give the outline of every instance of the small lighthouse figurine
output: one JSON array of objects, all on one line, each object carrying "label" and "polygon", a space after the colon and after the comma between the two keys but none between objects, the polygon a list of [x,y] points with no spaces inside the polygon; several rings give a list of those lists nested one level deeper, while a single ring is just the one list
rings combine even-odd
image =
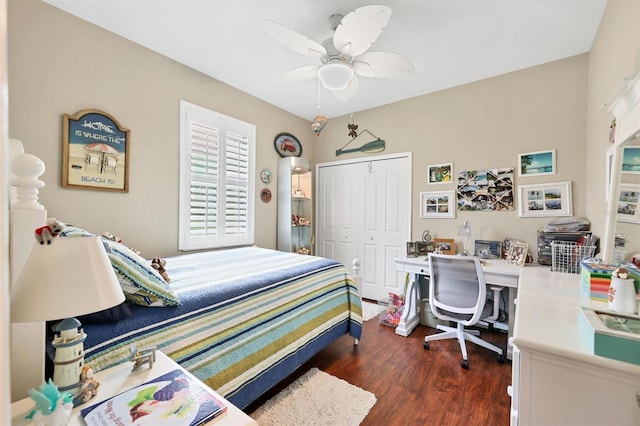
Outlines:
[{"label": "small lighthouse figurine", "polygon": [[80,377],[84,363],[84,352],[83,343],[87,336],[84,332],[79,321],[75,318],[67,318],[59,323],[56,328],[56,335],[51,343],[55,348],[53,381],[57,386],[60,391],[71,390],[73,393],[80,384]]}]

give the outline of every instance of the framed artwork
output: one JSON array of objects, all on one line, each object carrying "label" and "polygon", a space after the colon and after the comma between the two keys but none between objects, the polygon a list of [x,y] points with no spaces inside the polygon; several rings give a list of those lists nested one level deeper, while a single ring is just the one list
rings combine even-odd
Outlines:
[{"label": "framed artwork", "polygon": [[68,188],[91,189],[109,191],[128,192],[130,131],[120,125],[114,117],[105,112],[93,109],[84,109],[72,115],[65,114],[63,118],[63,136],[62,185]]},{"label": "framed artwork", "polygon": [[427,168],[428,184],[439,184],[452,183],[453,179],[453,163],[444,163],[446,164],[430,165]]},{"label": "framed artwork", "polygon": [[293,135],[289,133],[279,133],[274,139],[274,147],[277,153],[282,157],[300,157],[302,153],[302,146],[299,140]]},{"label": "framed artwork", "polygon": [[468,211],[497,211],[514,210],[513,184],[514,174],[514,168],[496,168],[498,169],[475,170],[462,171],[457,173],[457,195],[458,209]]},{"label": "framed artwork", "polygon": [[628,146],[623,148],[622,163],[622,168],[621,172],[631,174],[640,174],[640,146]]},{"label": "framed artwork", "polygon": [[551,175],[556,173],[556,149],[551,150],[525,153],[523,153],[518,155],[518,176],[528,176]]},{"label": "framed artwork", "polygon": [[527,257],[528,249],[528,243],[517,241],[510,244],[510,247],[506,259],[507,263],[515,264],[522,266],[525,262]]},{"label": "framed artwork", "polygon": [[439,239],[434,239],[435,251],[444,254],[448,254],[452,255],[456,254],[456,248],[454,239]]},{"label": "framed artwork", "polygon": [[474,255],[483,259],[498,259],[502,257],[502,241],[484,240],[475,240]]},{"label": "framed artwork", "polygon": [[572,202],[571,181],[563,182],[543,184],[523,185],[518,186],[519,208],[519,217],[537,217],[560,216],[572,216]]},{"label": "framed artwork", "polygon": [[620,184],[617,206],[617,220],[623,222],[635,223],[640,224],[640,185],[636,184]]},{"label": "framed artwork", "polygon": [[420,218],[455,218],[455,196],[454,191],[443,191],[421,192],[420,195]]}]

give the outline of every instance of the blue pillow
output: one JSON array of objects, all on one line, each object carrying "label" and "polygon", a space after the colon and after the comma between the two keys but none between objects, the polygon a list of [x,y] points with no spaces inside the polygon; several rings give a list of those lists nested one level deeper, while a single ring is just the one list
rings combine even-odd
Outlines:
[{"label": "blue pillow", "polygon": [[157,307],[168,306],[176,306],[180,304],[179,298],[162,277],[146,260],[129,248],[122,244],[103,237],[102,240],[112,265],[114,269],[127,300],[135,304],[143,306]]}]

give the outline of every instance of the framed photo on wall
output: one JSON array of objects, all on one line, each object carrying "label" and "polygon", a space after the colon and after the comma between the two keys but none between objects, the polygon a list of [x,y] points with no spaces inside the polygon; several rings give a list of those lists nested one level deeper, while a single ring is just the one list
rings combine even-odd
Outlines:
[{"label": "framed photo on wall", "polygon": [[543,184],[523,185],[518,186],[518,201],[519,217],[537,217],[560,216],[572,216],[572,202],[571,181],[563,182]]},{"label": "framed photo on wall", "polygon": [[437,238],[434,239],[435,251],[444,254],[448,254],[452,255],[456,254],[456,247],[454,239],[441,239]]},{"label": "framed photo on wall", "polygon": [[518,176],[528,176],[551,175],[556,173],[556,149],[551,150],[523,153],[518,155]]},{"label": "framed photo on wall", "polygon": [[444,163],[446,164],[430,165],[427,168],[428,184],[444,184],[453,182],[453,163]]},{"label": "framed photo on wall", "polygon": [[452,189],[451,191],[443,191],[421,192],[420,195],[420,218],[455,218],[455,193]]},{"label": "framed photo on wall", "polygon": [[72,115],[65,114],[63,120],[63,142],[62,181],[63,187],[109,191],[128,192],[128,186],[130,131],[120,125],[114,117],[102,111],[87,108]]},{"label": "framed photo on wall", "polygon": [[620,184],[617,206],[617,220],[623,222],[635,223],[640,224],[640,185],[634,184]]},{"label": "framed photo on wall", "polygon": [[640,146],[629,146],[623,148],[622,163],[622,168],[621,172],[631,174],[640,174]]}]

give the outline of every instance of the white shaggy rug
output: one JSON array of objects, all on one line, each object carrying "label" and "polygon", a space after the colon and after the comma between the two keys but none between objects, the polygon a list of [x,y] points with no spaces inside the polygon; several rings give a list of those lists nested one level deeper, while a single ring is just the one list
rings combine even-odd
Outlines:
[{"label": "white shaggy rug", "polygon": [[362,301],[363,320],[366,321],[377,317],[379,312],[379,308],[377,304],[372,302]]},{"label": "white shaggy rug", "polygon": [[377,401],[375,395],[334,376],[314,368],[306,373],[256,410],[251,416],[261,426],[286,426],[315,425],[356,426],[360,424]]}]

